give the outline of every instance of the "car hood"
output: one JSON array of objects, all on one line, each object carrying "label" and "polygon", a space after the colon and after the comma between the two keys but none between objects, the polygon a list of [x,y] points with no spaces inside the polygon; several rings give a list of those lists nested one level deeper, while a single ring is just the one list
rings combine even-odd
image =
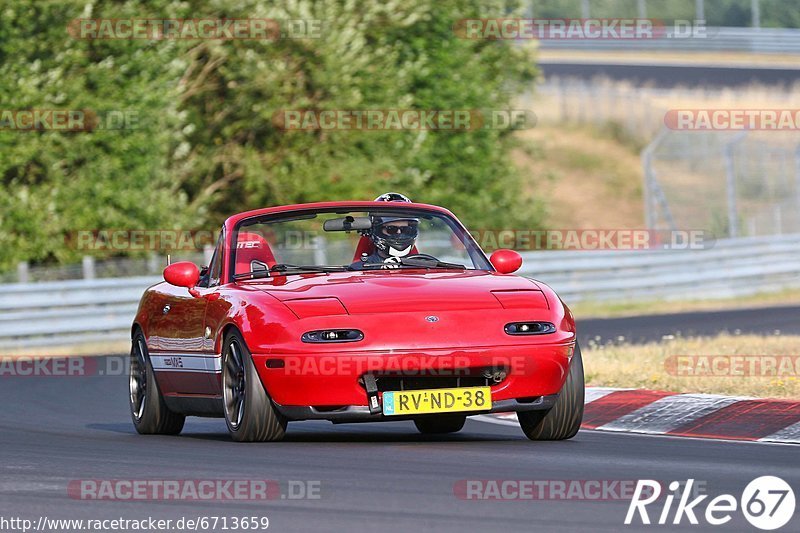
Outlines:
[{"label": "car hood", "polygon": [[504,275],[486,271],[392,271],[350,272],[289,276],[250,283],[292,307],[304,300],[319,299],[322,307],[337,298],[349,314],[362,314],[399,311],[489,310],[515,307],[519,297],[534,293],[542,299],[539,287],[532,280],[512,275]]}]

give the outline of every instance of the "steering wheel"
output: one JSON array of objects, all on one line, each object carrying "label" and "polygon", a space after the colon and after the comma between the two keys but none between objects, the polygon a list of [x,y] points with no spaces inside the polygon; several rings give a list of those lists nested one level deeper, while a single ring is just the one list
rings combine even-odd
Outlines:
[{"label": "steering wheel", "polygon": [[429,254],[412,254],[414,255],[409,255],[400,258],[400,261],[404,261],[407,259],[411,259],[412,261],[415,259],[421,259],[427,261],[433,261],[438,263],[439,259]]},{"label": "steering wheel", "polygon": [[412,259],[420,259],[434,261],[438,262],[440,260],[439,259],[431,255],[427,254],[418,253],[416,254],[410,255],[402,257],[401,260]]}]

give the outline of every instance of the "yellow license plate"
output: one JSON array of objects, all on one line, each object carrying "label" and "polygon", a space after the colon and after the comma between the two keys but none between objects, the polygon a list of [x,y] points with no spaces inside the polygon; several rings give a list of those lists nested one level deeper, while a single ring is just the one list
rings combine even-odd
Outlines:
[{"label": "yellow license plate", "polygon": [[383,414],[389,416],[456,412],[473,411],[483,411],[491,409],[491,387],[470,387],[468,388],[457,388],[383,392]]}]

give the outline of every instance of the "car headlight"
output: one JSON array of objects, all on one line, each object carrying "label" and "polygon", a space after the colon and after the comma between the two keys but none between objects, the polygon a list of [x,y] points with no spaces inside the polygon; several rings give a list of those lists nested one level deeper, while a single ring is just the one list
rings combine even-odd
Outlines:
[{"label": "car headlight", "polygon": [[301,338],[302,342],[311,343],[324,343],[347,342],[353,342],[363,340],[364,334],[360,330],[350,329],[327,329],[325,330],[315,330],[304,333]]},{"label": "car headlight", "polygon": [[505,325],[504,329],[507,334],[512,335],[540,335],[553,333],[557,330],[554,324],[549,322],[541,322],[535,321],[533,322],[514,322]]}]

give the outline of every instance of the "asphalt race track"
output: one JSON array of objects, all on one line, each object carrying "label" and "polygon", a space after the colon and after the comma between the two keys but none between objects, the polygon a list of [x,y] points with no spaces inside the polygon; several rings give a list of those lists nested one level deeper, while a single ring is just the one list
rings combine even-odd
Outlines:
[{"label": "asphalt race track", "polygon": [[[420,437],[410,422],[334,426],[326,422],[290,423],[286,441],[280,443],[239,444],[229,441],[223,420],[191,418],[180,437],[137,436],[128,417],[126,377],[1,377],[0,449],[2,454],[0,486],[0,516],[36,519],[44,515],[51,519],[147,518],[174,519],[204,516],[268,516],[271,531],[553,531],[622,530],[628,501],[495,501],[459,499],[453,489],[458,480],[595,480],[618,481],[648,478],[666,482],[693,478],[704,483],[708,495],[731,493],[738,499],[749,480],[768,474],[781,476],[797,489],[800,482],[797,447],[791,446],[613,434],[583,431],[572,441],[536,443],[526,440],[518,428],[470,420],[462,432],[450,437]],[[88,501],[68,496],[69,481],[85,479],[268,479],[280,481],[319,481],[319,499],[252,501]],[[740,513],[718,531],[753,531]],[[659,531],[689,529],[685,518],[682,526],[660,526]],[[661,506],[650,514],[656,520]],[[692,530],[713,529],[702,525]]]},{"label": "asphalt race track", "polygon": [[[629,483],[646,478],[666,482],[695,478],[711,497],[728,493],[738,498],[749,480],[765,475],[778,475],[796,488],[800,485],[799,447],[793,446],[581,431],[572,441],[533,443],[516,427],[472,418],[458,435],[438,437],[420,436],[410,422],[334,425],[327,422],[291,423],[284,443],[238,444],[229,440],[223,420],[190,418],[181,437],[138,436],[128,417],[126,376],[60,377],[0,377],[0,401],[5,407],[0,414],[0,517],[75,519],[130,518],[180,519],[207,516],[268,516],[271,531],[332,531],[361,529],[383,531],[615,531],[622,528],[630,499],[595,501],[587,499],[502,501],[463,499],[463,480],[548,480],[556,482],[596,481]],[[289,481],[319,483],[319,499],[276,498],[265,501],[84,501],[67,492],[71,481],[87,479],[116,480],[276,480],[287,497]],[[614,341],[619,335],[636,342],[658,340],[667,334],[710,335],[722,331],[799,333],[798,307],[767,308],[577,321],[582,342],[598,337]],[[724,527],[694,526],[693,530],[754,531],[739,513]],[[685,517],[682,526],[671,525],[659,527],[660,531],[689,529]],[[654,521],[661,512],[661,505],[650,513]]]},{"label": "asphalt race track", "polygon": [[585,347],[590,339],[602,342],[617,341],[620,336],[627,342],[639,343],[660,341],[665,336],[671,335],[688,337],[693,336],[711,336],[725,332],[732,334],[753,334],[770,335],[777,334],[796,335],[800,334],[800,306],[782,306],[778,307],[743,309],[716,311],[703,311],[683,313],[600,319],[586,319],[576,318],[579,340]]}]

